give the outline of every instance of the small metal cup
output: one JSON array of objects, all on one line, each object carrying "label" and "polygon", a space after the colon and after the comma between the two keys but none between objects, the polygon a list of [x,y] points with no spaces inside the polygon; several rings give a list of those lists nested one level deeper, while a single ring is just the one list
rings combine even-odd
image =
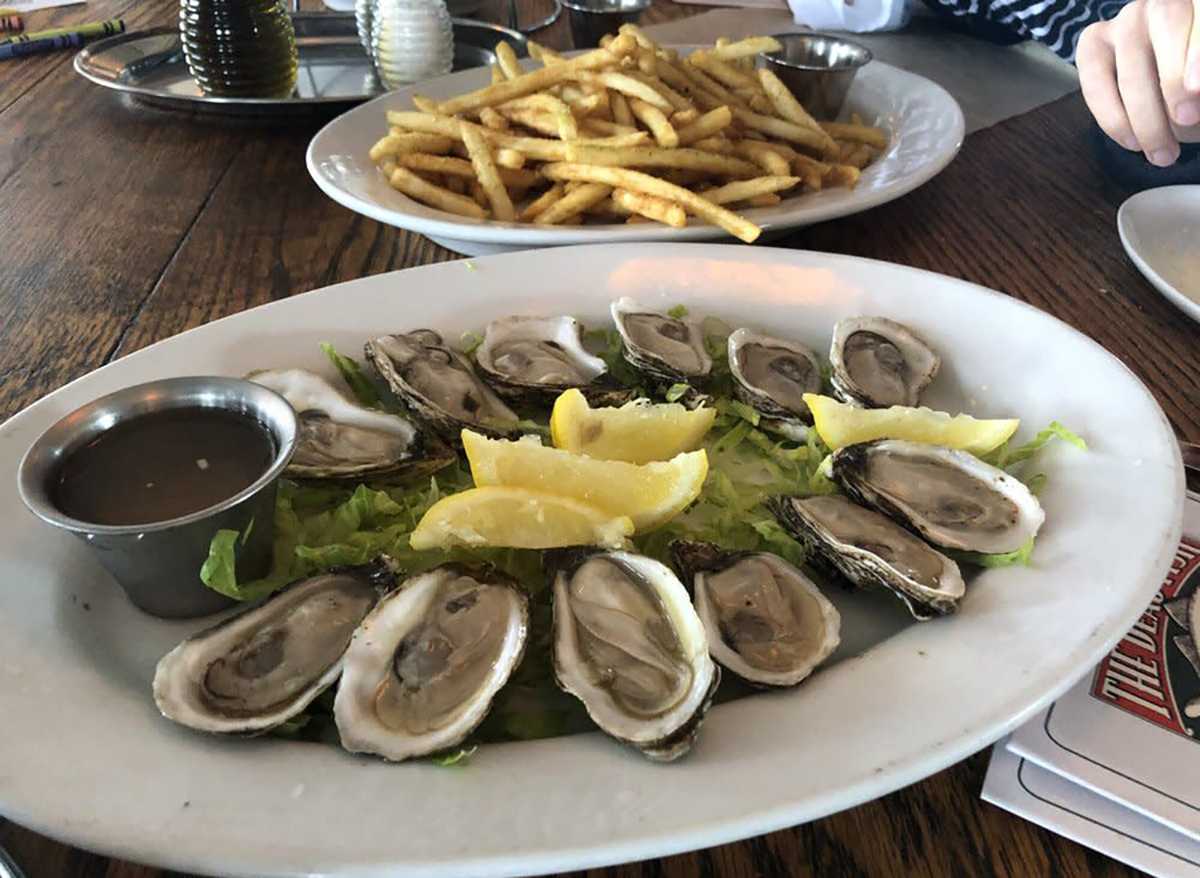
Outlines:
[{"label": "small metal cup", "polygon": [[559,0],[560,4],[568,9],[573,43],[576,48],[589,48],[598,46],[601,38],[608,34],[615,34],[622,24],[634,22],[640,13],[651,6],[651,0]]},{"label": "small metal cup", "polygon": [[818,119],[835,119],[841,109],[847,92],[858,70],[872,60],[872,54],[865,46],[837,37],[815,33],[811,34],[778,34],[773,37],[784,46],[779,52],[761,54],[767,65],[792,92],[804,107]]},{"label": "small metal cup", "polygon": [[[187,618],[210,614],[231,605],[232,600],[206,587],[198,576],[217,530],[232,529],[248,536],[237,544],[237,573],[242,580],[264,576],[270,566],[278,479],[295,451],[297,415],[285,399],[269,389],[245,380],[220,377],[187,377],[155,381],[117,391],[80,408],[50,427],[26,452],[19,470],[19,491],[27,507],[45,522],[73,533],[88,545],[137,607],[152,615],[168,618]],[[65,458],[119,423],[153,412],[196,407],[224,409],[254,418],[271,435],[275,451],[271,466],[255,482],[227,500],[191,514],[166,521],[136,525],[102,525],[74,519],[53,505],[53,486]]]}]

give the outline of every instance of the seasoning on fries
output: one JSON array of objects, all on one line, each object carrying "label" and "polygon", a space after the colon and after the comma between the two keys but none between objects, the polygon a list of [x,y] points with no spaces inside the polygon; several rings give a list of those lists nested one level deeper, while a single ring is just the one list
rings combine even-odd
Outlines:
[{"label": "seasoning on fries", "polygon": [[569,59],[531,42],[530,55],[543,66],[523,72],[510,46],[500,43],[489,86],[445,100],[414,99],[414,110],[387,112],[388,131],[369,151],[392,186],[422,204],[465,217],[542,225],[653,222],[680,228],[691,218],[721,227],[742,241],[753,242],[762,230],[738,211],[769,207],[811,191],[857,184],[860,174],[889,143],[889,133],[853,117],[850,123],[818,122],[770,70],[754,67],[755,55],[780,48],[772,37],[723,38],[685,58],[656,44],[634,25],[625,25],[595,50]]}]

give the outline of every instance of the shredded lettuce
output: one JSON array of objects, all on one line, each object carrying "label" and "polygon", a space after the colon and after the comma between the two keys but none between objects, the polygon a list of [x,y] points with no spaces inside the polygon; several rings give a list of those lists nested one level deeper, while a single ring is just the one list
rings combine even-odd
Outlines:
[{"label": "shredded lettuce", "polygon": [[1076,433],[1057,421],[1053,421],[1048,427],[1042,430],[1030,441],[1014,448],[1010,440],[982,458],[987,462],[1002,469],[1007,469],[1014,465],[1028,460],[1040,451],[1047,443],[1056,438],[1064,441],[1080,450],[1088,450],[1085,441]]},{"label": "shredded lettuce", "polygon": [[688,308],[680,303],[668,309],[667,314],[669,316],[676,319],[681,319],[688,316],[689,312]]},{"label": "shredded lettuce", "polygon": [[474,330],[467,330],[462,332],[460,338],[461,342],[460,346],[462,351],[469,356],[473,356],[475,351],[484,340],[484,336],[480,333]]},{"label": "shredded lettuce", "polygon": [[429,757],[431,762],[437,765],[447,767],[452,766],[469,757],[478,749],[478,745],[473,745],[469,747],[461,747],[447,753],[437,755]]},{"label": "shredded lettuce", "polygon": [[666,402],[673,403],[678,401],[689,393],[692,388],[687,383],[677,383],[670,386],[664,397]]},{"label": "shredded lettuce", "polygon": [[332,344],[327,342],[323,342],[319,345],[329,358],[357,399],[363,405],[369,407],[378,407],[380,403],[380,397],[372,384],[362,372],[357,362],[353,359],[338,352]]}]

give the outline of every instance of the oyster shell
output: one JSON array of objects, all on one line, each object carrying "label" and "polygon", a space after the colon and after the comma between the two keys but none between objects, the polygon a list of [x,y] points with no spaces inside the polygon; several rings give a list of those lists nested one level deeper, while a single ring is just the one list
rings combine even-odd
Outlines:
[{"label": "oyster shell", "polygon": [[796,441],[803,441],[814,418],[803,399],[803,393],[819,393],[821,389],[820,363],[814,351],[799,343],[761,334],[747,328],[740,328],[730,335],[727,342],[729,367],[733,380],[733,394],[764,417],[763,426]]},{"label": "oyster shell", "polygon": [[924,620],[953,611],[965,592],[965,584],[956,563],[880,513],[857,505],[841,496],[831,495],[805,499],[784,496],[767,498],[766,503],[782,524],[803,542],[813,562],[861,587],[883,586],[893,591],[903,600],[915,618]]},{"label": "oyster shell", "polygon": [[659,385],[685,383],[701,388],[708,382],[712,368],[712,359],[707,350],[703,332],[697,323],[672,317],[652,310],[628,298],[622,298],[612,303],[610,310],[617,330],[622,340],[623,355],[633,368]]},{"label": "oyster shell", "polygon": [[344,673],[333,706],[342,746],[349,751],[375,754],[393,762],[434,753],[459,745],[485,717],[494,698],[522,659],[528,628],[528,599],[511,580],[491,568],[446,564],[410,578],[401,587],[381,600],[356,633],[346,653]]},{"label": "oyster shell", "polygon": [[296,449],[286,473],[296,478],[346,480],[357,481],[368,478],[387,481],[418,477],[440,469],[454,460],[454,454],[445,444],[428,432],[419,430],[404,418],[361,406],[320,375],[301,369],[277,369],[251,373],[247,378],[279,393],[296,411],[298,418]]},{"label": "oyster shell", "polygon": [[571,317],[512,316],[493,321],[486,328],[483,340],[475,352],[476,365],[499,395],[515,401],[550,403],[563,391],[577,387],[593,405],[618,405],[632,398],[632,392],[621,385],[609,372],[604,360],[591,354],[583,347],[581,323]]},{"label": "oyster shell", "polygon": [[682,585],[669,568],[652,559],[622,551],[579,550],[548,554],[547,565],[553,574],[554,664],[559,686],[582,701],[590,717],[603,731],[658,761],[674,761],[690,749],[718,684],[721,673],[710,658],[704,628]]},{"label": "oyster shell", "polygon": [[459,351],[445,345],[440,335],[431,330],[422,329],[403,334],[382,336],[366,343],[365,355],[391,388],[409,407],[414,415],[456,448],[461,444],[460,433],[465,426],[495,437],[514,438],[520,434],[515,425],[519,417],[476,374],[469,359]]},{"label": "oyster shell", "polygon": [[860,316],[843,319],[836,324],[830,351],[831,381],[835,395],[843,401],[857,403],[867,407],[916,406],[921,391],[935,376],[940,366],[940,359],[927,342],[906,326],[883,317]]},{"label": "oyster shell", "polygon": [[294,717],[339,677],[352,634],[383,594],[396,586],[391,559],[381,558],[369,564],[335,569],[293,583],[263,602],[228,618],[184,641],[158,662],[153,683],[154,698],[160,711],[172,721],[203,731],[247,735],[262,733]]},{"label": "oyster shell", "polygon": [[840,614],[805,574],[776,554],[728,551],[711,544],[677,541],[671,544],[671,554],[692,585],[696,609],[707,633],[710,654],[723,667],[754,684],[765,687],[786,687],[800,684],[840,643]]},{"label": "oyster shell", "polygon": [[936,546],[980,553],[1004,553],[1017,551],[1035,536],[1046,516],[1037,500],[1020,480],[964,451],[900,440],[879,440],[842,447],[832,457],[832,478],[855,500],[878,510],[910,528]]}]

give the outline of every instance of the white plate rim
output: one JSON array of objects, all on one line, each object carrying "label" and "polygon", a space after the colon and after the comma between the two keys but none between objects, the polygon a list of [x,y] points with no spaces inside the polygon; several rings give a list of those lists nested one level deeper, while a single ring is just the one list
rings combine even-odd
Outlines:
[{"label": "white plate rim", "polygon": [[[677,853],[769,832],[848,808],[895,790],[945,768],[1003,736],[1065,692],[1078,678],[1070,675],[1024,699],[1024,708],[999,720],[994,716],[969,733],[931,747],[923,758],[910,759],[904,769],[893,770],[882,783],[879,777],[867,777],[832,794],[770,811],[722,820],[635,843],[611,842],[606,845],[540,855],[456,861],[455,872],[433,863],[412,869],[411,875],[497,875],[540,874],[562,869],[579,869]],[[61,841],[111,855],[215,875],[248,867],[245,860],[214,860],[151,838],[132,845],[90,832],[85,826],[69,828],[56,824],[53,816],[28,813],[4,803],[5,816]],[[874,264],[888,271],[951,282],[1033,313],[1069,331],[1142,386],[1134,373],[1114,355],[1067,324],[1033,306],[978,285],[915,268],[865,258],[799,251],[775,251],[716,245],[680,245],[669,254],[681,258],[700,258],[713,251],[735,259],[767,259],[770,253],[824,265]],[[1157,426],[1173,447],[1176,488],[1170,518],[1174,521],[1158,542],[1155,565],[1144,574],[1127,605],[1132,621],[1158,586],[1179,539],[1184,498],[1182,460],[1169,423],[1150,393],[1146,392],[1159,416]],[[229,316],[162,341],[76,379],[11,417],[0,429],[0,435],[33,416],[44,403],[123,363],[151,352],[181,336],[209,331],[209,327],[234,321],[250,311],[286,309],[298,296]],[[1106,633],[1100,625],[1071,653],[1069,664],[1089,669],[1124,635],[1127,625],[1110,624]],[[356,864],[353,875],[393,874],[386,864]],[[330,295],[373,278],[363,278],[312,291],[303,295]],[[299,875],[295,868],[277,869],[261,862],[253,868],[256,875]],[[664,248],[633,244],[620,246],[621,251],[640,250],[661,254]],[[404,271],[436,273],[455,263],[440,263]],[[518,253],[485,258],[479,262],[519,258],[534,255]],[[590,247],[578,250],[609,249]]]},{"label": "white plate rim", "polygon": [[[389,208],[346,191],[320,169],[324,143],[353,116],[373,114],[381,118],[383,105],[408,98],[428,87],[428,82],[379,96],[330,121],[312,138],[306,151],[305,164],[313,181],[329,197],[347,209],[388,225],[442,239],[509,247],[566,246],[599,243],[731,239],[730,235],[718,227],[691,223],[681,230],[654,224],[545,228],[530,224],[507,223],[459,217],[421,205],[415,205],[426,216]],[[958,102],[940,85],[924,77],[875,60],[858,75],[904,83],[918,83],[936,97],[950,114],[951,131],[937,153],[917,170],[880,189],[869,192],[849,192],[846,198],[811,206],[802,198],[783,202],[777,206],[744,211],[743,216],[759,225],[766,234],[860,213],[903,196],[925,184],[948,166],[960,150],[965,134],[965,118]],[[458,71],[436,81],[476,72]],[[673,46],[684,50],[690,46]]]},{"label": "white plate rim", "polygon": [[1162,277],[1144,257],[1134,241],[1138,235],[1131,218],[1132,211],[1145,202],[1152,201],[1161,196],[1161,190],[1188,190],[1193,193],[1198,202],[1200,202],[1200,184],[1182,184],[1164,187],[1157,187],[1139,192],[1125,200],[1118,210],[1117,219],[1118,233],[1125,252],[1139,271],[1160,293],[1194,321],[1200,323],[1200,304],[1186,296],[1172,284]]}]

